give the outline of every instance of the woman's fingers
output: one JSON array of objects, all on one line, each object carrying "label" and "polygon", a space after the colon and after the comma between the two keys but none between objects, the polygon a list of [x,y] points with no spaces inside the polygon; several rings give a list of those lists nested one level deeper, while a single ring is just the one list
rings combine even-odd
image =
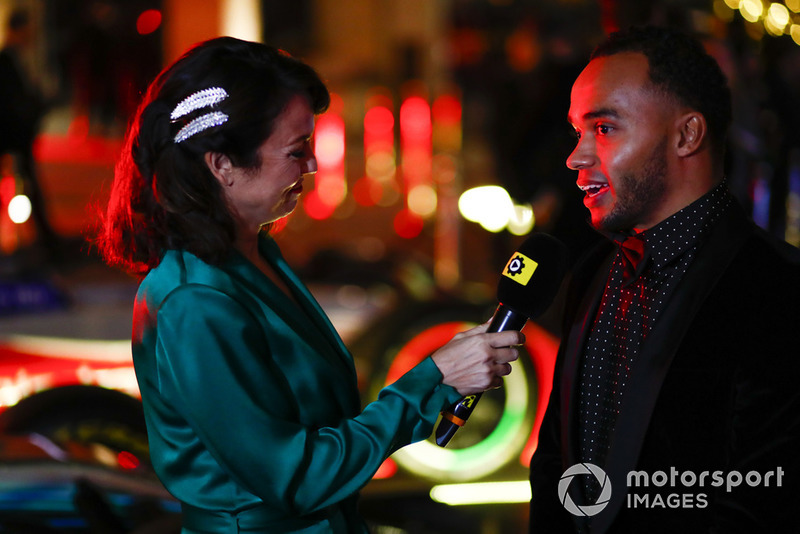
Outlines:
[{"label": "woman's fingers", "polygon": [[519,356],[518,346],[525,342],[524,335],[517,331],[512,331],[489,333],[485,331],[489,325],[484,324],[457,335],[446,345],[433,354],[434,361],[442,373],[444,383],[455,388],[462,394],[467,395],[502,386],[502,377],[508,375],[512,370],[510,362],[517,360]]}]

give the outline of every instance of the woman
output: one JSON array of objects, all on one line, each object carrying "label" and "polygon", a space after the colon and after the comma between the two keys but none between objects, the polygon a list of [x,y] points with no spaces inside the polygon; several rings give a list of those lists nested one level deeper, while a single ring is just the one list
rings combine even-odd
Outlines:
[{"label": "woman", "polygon": [[312,68],[268,46],[221,37],[197,46],[160,74],[149,89],[128,134],[105,219],[101,248],[108,262],[144,276],[137,295],[134,314],[133,355],[147,420],[152,465],[168,490],[183,504],[183,533],[274,532],[366,532],[356,510],[357,493],[389,455],[403,445],[428,437],[439,412],[463,396],[499,386],[523,338],[519,332],[486,333],[487,324],[465,332],[382,391],[378,399],[361,410],[352,358],[317,303],[282,258],[278,248],[265,229],[294,210],[306,178],[317,170],[310,144],[316,115],[327,109],[329,93]]}]

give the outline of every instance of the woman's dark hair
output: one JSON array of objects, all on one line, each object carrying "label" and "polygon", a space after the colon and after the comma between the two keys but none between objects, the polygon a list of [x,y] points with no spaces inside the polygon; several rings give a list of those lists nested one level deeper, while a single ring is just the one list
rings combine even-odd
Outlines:
[{"label": "woman's dark hair", "polygon": [[[105,262],[141,276],[158,264],[167,249],[184,249],[212,264],[218,264],[230,254],[236,236],[234,221],[225,202],[221,187],[204,162],[206,152],[225,153],[235,166],[250,169],[259,168],[258,149],[271,134],[276,119],[291,99],[298,94],[307,96],[314,114],[325,112],[330,100],[329,91],[312,68],[282,51],[263,44],[222,37],[200,43],[159,74],[149,87],[128,130],[124,147],[117,165],[110,198],[97,242]],[[208,88],[223,88],[229,97],[213,105],[213,111],[221,111],[229,117],[223,124],[205,129],[179,143],[175,142],[176,132],[190,120],[212,110],[206,106],[175,123],[169,118],[177,104],[191,95]]]},{"label": "woman's dark hair", "polygon": [[715,59],[707,53],[700,42],[679,30],[663,27],[634,27],[611,34],[607,40],[596,48],[591,59],[626,52],[636,52],[644,54],[648,59],[650,79],[656,89],[674,97],[681,103],[703,114],[708,124],[711,140],[717,154],[721,159],[732,114],[731,94],[726,78]]}]

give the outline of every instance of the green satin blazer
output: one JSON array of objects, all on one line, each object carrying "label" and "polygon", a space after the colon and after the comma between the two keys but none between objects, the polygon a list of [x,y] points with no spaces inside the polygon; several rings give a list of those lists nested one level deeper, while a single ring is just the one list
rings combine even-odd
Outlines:
[{"label": "green satin blazer", "polygon": [[238,252],[222,267],[211,266],[188,252],[170,251],[142,282],[137,295],[133,323],[133,359],[145,410],[153,466],[167,489],[183,504],[183,533],[367,532],[356,510],[357,491],[368,482],[384,460],[399,447],[428,437],[441,410],[461,398],[454,388],[441,384],[441,374],[429,357],[379,394],[378,399],[361,409],[353,359],[317,302],[283,259],[276,243],[269,236],[260,240],[260,250],[290,288],[300,307],[293,302]]}]

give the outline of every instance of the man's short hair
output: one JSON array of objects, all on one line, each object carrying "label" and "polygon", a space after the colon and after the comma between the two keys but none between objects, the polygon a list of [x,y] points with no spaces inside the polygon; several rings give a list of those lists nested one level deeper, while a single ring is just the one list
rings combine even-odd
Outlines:
[{"label": "man's short hair", "polygon": [[645,26],[619,31],[612,34],[593,51],[592,59],[627,52],[637,52],[646,55],[649,65],[649,77],[655,88],[673,96],[681,103],[703,114],[708,124],[710,137],[718,154],[722,154],[728,129],[731,121],[731,94],[726,78],[715,59],[708,54],[700,42],[682,31],[663,27]]}]

